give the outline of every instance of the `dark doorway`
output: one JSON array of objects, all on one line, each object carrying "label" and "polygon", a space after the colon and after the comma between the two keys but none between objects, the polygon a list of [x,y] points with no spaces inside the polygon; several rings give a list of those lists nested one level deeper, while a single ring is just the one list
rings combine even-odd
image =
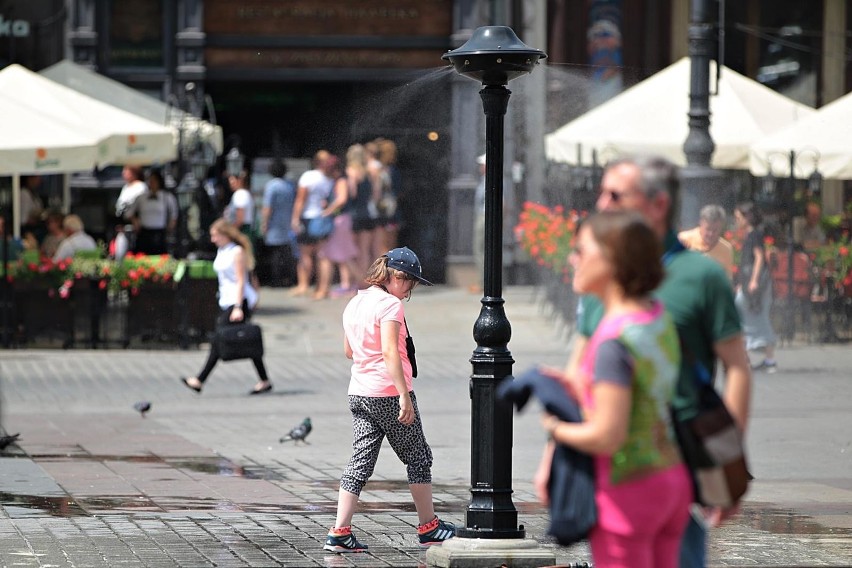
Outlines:
[{"label": "dark doorway", "polygon": [[267,157],[277,154],[286,158],[309,158],[321,147],[343,157],[349,145],[383,137],[393,140],[397,144],[401,186],[399,196],[401,223],[399,241],[417,251],[429,279],[444,282],[447,223],[447,184],[449,176],[450,81],[432,81],[423,86],[387,83],[323,83],[211,82],[205,87],[214,101],[218,123],[223,127],[227,145],[238,141],[241,150],[248,158]]}]

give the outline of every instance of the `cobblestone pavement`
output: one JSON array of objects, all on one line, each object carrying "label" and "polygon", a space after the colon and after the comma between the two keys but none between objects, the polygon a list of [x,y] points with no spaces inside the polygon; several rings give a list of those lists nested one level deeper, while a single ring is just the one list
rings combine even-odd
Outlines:
[{"label": "cobblestone pavement", "polygon": [[[265,289],[256,319],[264,327],[268,367],[276,389],[266,396],[245,396],[256,378],[249,362],[220,364],[199,396],[188,391],[177,378],[197,372],[206,356],[203,350],[180,351],[159,346],[130,350],[17,350],[0,352],[4,428],[21,434],[21,440],[0,456],[0,566],[419,566],[426,556],[416,545],[416,517],[406,488],[404,468],[386,447],[353,522],[357,535],[371,547],[367,554],[337,556],[320,550],[326,533],[334,520],[338,477],[349,455],[350,428],[345,396],[348,364],[342,355],[339,318],[346,299],[316,302]],[[711,534],[711,558],[714,566],[852,566],[852,482],[850,456],[852,388],[849,378],[852,354],[847,346],[796,346],[779,351],[780,371],[774,375],[757,375],[749,444],[754,483],[739,515]],[[414,384],[433,453],[436,509],[443,518],[462,525],[469,494],[470,417],[468,390],[473,323],[479,311],[478,298],[453,288],[418,289],[406,311],[417,346],[421,375]],[[514,426],[513,475],[514,501],[528,536],[553,552],[559,564],[591,561],[586,544],[557,548],[546,540],[547,513],[535,500],[530,481],[544,442],[535,409],[517,415]],[[564,364],[571,332],[559,326],[538,301],[532,287],[506,290],[506,311],[513,328],[511,347],[517,372],[535,363]],[[278,438],[307,415],[315,425],[308,444],[279,443]],[[153,408],[144,419],[131,406],[137,401],[150,400]]]}]

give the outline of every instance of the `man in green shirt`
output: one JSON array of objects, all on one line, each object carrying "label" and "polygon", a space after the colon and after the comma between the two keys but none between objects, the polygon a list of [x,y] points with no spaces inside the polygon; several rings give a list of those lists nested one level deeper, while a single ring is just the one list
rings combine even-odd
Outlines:
[{"label": "man in green shirt", "polygon": [[[666,278],[656,293],[672,316],[686,350],[674,402],[675,409],[685,418],[696,410],[692,387],[693,381],[690,359],[698,360],[715,375],[716,361],[721,361],[725,376],[723,399],[743,432],[747,423],[751,385],[750,367],[731,286],[723,269],[717,262],[699,253],[685,250],[679,244],[674,227],[677,210],[679,183],[677,168],[665,159],[652,157],[638,157],[611,162],[605,169],[596,206],[598,210],[633,210],[641,212],[663,243],[665,252]],[[578,331],[566,371],[566,379],[575,380],[578,365],[587,342],[601,320],[603,308],[595,298],[583,297],[578,308]],[[730,511],[708,511],[705,520],[692,518],[683,540],[681,554],[681,567],[701,567],[705,565],[706,525],[719,523]],[[535,483],[539,497],[546,496],[546,482],[549,472],[552,449],[549,445],[536,476]]]}]

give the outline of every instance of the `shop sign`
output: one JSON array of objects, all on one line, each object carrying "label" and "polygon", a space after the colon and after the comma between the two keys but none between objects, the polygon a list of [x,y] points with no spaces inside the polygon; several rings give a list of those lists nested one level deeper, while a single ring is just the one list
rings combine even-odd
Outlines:
[{"label": "shop sign", "polygon": [[365,36],[388,37],[413,36],[449,36],[452,32],[453,0],[361,0],[357,3],[350,0],[291,0],[284,2],[277,0],[206,0],[204,10],[205,32],[209,35],[278,36]]},{"label": "shop sign", "polygon": [[0,14],[0,37],[14,37],[18,38],[27,37],[30,35],[30,23],[24,20],[6,20],[3,14]]},{"label": "shop sign", "polygon": [[60,164],[60,159],[49,157],[46,149],[42,148],[37,148],[35,152],[34,168],[38,171],[47,168],[58,168]]},{"label": "shop sign", "polygon": [[290,49],[206,48],[205,59],[210,68],[374,68],[423,68],[434,67],[441,64],[440,58],[443,52],[435,50],[409,50],[349,49],[332,48],[324,49]]},{"label": "shop sign", "polygon": [[128,155],[131,156],[134,154],[143,153],[147,151],[147,146],[139,142],[136,136],[132,134],[128,135],[126,150]]}]

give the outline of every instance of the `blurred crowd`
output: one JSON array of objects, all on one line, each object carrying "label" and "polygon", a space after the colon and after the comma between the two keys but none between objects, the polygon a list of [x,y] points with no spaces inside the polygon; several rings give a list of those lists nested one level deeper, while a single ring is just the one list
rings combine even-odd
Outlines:
[{"label": "blurred crowd", "polygon": [[397,146],[391,139],[380,138],[363,143],[351,144],[341,156],[321,148],[312,157],[310,169],[295,176],[291,176],[284,159],[274,158],[268,168],[269,179],[252,193],[251,172],[245,169],[227,178],[227,200],[223,201],[216,187],[208,185],[207,193],[217,216],[221,216],[249,237],[254,246],[257,259],[256,275],[260,284],[275,287],[291,286],[293,296],[309,296],[316,300],[352,295],[357,291],[372,259],[395,247],[400,224],[398,201],[401,180],[397,162]]},{"label": "blurred crowd", "polygon": [[[848,257],[849,227],[848,218],[842,215],[839,223],[828,230],[818,201],[808,201],[804,206],[804,215],[793,219],[792,226],[781,226],[769,216],[764,216],[759,206],[752,202],[742,202],[734,209],[733,224],[730,228],[725,210],[717,205],[707,205],[700,212],[699,225],[677,235],[687,248],[705,253],[720,263],[729,275],[737,295],[737,305],[743,323],[749,350],[762,350],[766,357],[758,366],[774,372],[774,351],[777,340],[771,317],[773,309],[783,307],[802,312],[800,318],[808,326],[812,308],[852,291],[849,274],[844,274],[843,257]],[[793,333],[789,328],[784,333]]]},{"label": "blurred crowd", "polygon": [[343,156],[337,156],[325,150],[318,151],[313,158],[313,168],[299,177],[292,200],[282,199],[276,204],[276,177],[266,184],[259,230],[266,246],[276,246],[279,242],[269,239],[277,221],[280,232],[286,227],[297,257],[296,284],[290,293],[294,295],[310,295],[315,299],[354,294],[373,259],[396,246],[400,220],[397,204],[400,177],[396,162],[396,144],[390,140],[378,139],[366,143],[350,145]]},{"label": "blurred crowd", "polygon": [[37,250],[41,256],[54,259],[72,257],[77,251],[102,249],[105,255],[120,259],[127,253],[186,255],[186,250],[179,251],[181,214],[187,215],[182,224],[200,236],[191,246],[201,258],[214,252],[205,232],[217,218],[223,218],[240,229],[254,245],[262,284],[272,286],[292,286],[291,294],[319,299],[355,294],[372,259],[395,247],[400,224],[397,196],[400,186],[396,144],[390,139],[380,138],[350,145],[341,156],[322,149],[314,154],[310,169],[296,177],[289,175],[285,160],[274,157],[268,168],[269,180],[252,192],[250,169],[218,179],[213,172],[200,186],[190,210],[181,211],[174,193],[167,188],[161,171],[129,165],[122,169],[123,186],[108,219],[108,241],[100,246],[87,234],[81,217],[44,207],[39,196],[40,176],[22,176],[21,207],[21,239],[9,239],[9,260],[15,260],[23,250]]},{"label": "blurred crowd", "polygon": [[[11,261],[17,260],[24,251],[38,251],[39,255],[56,261],[73,257],[78,251],[94,251],[99,247],[94,239],[86,233],[83,221],[78,215],[66,214],[54,209],[45,209],[38,192],[41,181],[41,176],[21,176],[21,238],[7,237],[6,258]],[[5,218],[0,215],[0,234],[6,234]]]}]

